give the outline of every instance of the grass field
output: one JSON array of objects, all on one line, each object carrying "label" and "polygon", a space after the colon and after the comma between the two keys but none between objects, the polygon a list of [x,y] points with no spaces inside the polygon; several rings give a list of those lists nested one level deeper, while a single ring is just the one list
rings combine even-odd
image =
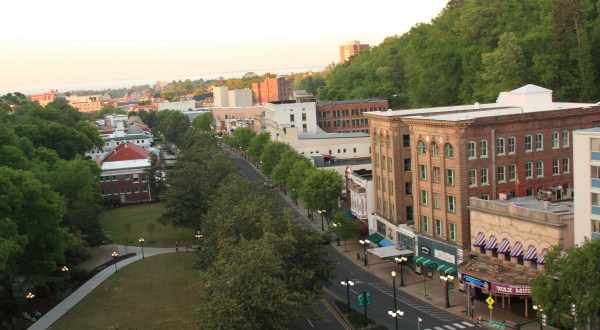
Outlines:
[{"label": "grass field", "polygon": [[[187,229],[176,228],[160,224],[156,221],[164,211],[164,205],[161,203],[153,203],[149,204],[142,204],[123,207],[110,210],[102,214],[101,219],[101,223],[102,229],[106,236],[111,239],[117,244],[130,245],[139,245],[138,240],[141,236],[146,241],[145,246],[154,247],[175,247],[175,241],[179,241],[179,247],[192,246],[195,242],[195,231]],[[154,232],[150,233],[148,227],[149,222],[154,224]],[[131,227],[129,233],[126,228],[127,222]]]},{"label": "grass field", "polygon": [[198,294],[202,287],[197,271],[192,269],[195,253],[172,253],[149,257],[142,261],[135,262],[119,270],[119,274],[111,276],[49,328],[53,330],[89,329],[194,329],[195,306],[199,304]]}]

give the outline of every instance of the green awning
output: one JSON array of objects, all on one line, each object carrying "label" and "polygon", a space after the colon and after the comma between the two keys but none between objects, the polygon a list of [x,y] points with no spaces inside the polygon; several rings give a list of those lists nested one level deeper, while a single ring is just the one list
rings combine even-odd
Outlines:
[{"label": "green awning", "polygon": [[449,268],[445,270],[445,273],[449,275],[457,275],[457,269],[452,267],[449,267]]},{"label": "green awning", "polygon": [[428,258],[421,256],[415,256],[414,258],[413,256],[413,261],[424,266],[428,266],[426,265],[433,263],[431,262],[433,261]]},{"label": "green awning", "polygon": [[445,265],[441,265],[437,267],[437,271],[441,273],[445,273],[449,268],[452,268],[450,267]]},{"label": "green awning", "polygon": [[380,241],[384,239],[384,237],[380,234],[376,232],[367,237],[367,238],[371,243],[375,243],[376,244],[380,242]]}]

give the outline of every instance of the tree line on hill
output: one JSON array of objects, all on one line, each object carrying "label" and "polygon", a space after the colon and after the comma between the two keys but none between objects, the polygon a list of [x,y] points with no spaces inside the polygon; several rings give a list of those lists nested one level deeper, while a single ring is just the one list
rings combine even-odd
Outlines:
[{"label": "tree line on hill", "polygon": [[494,102],[499,92],[517,88],[529,83],[553,89],[555,99],[563,101],[596,102],[600,97],[600,3],[596,0],[451,0],[440,14],[429,24],[419,24],[401,36],[390,36],[377,46],[359,53],[343,64],[336,65],[326,79],[326,86],[319,89],[318,96],[320,100],[339,100],[374,97],[389,98],[391,108],[414,108],[490,102]]},{"label": "tree line on hill", "polygon": [[99,192],[98,177],[101,171],[96,164],[83,157],[84,152],[95,147],[103,147],[103,142],[97,130],[91,125],[90,121],[63,99],[57,99],[44,107],[35,102],[29,102],[22,93],[12,93],[0,97],[0,318],[4,319],[3,313],[15,312],[24,300],[24,296],[16,296],[13,287],[18,277],[22,288],[35,287],[40,297],[50,294],[61,275],[60,268],[66,264],[90,257],[91,251],[90,246],[98,245],[104,238],[100,229],[99,216],[102,210],[102,200]]}]

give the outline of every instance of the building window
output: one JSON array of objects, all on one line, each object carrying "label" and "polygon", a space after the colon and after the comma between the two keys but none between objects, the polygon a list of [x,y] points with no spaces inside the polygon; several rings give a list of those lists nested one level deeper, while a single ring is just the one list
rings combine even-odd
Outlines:
[{"label": "building window", "polygon": [[290,114],[290,122],[293,122],[291,123],[295,122],[294,114]]},{"label": "building window", "polygon": [[434,192],[433,195],[433,207],[437,209],[441,209],[441,206],[439,201],[439,197],[440,197],[439,193]]},{"label": "building window", "polygon": [[473,159],[476,158],[476,142],[474,141],[469,141],[468,144],[468,157],[469,159]]},{"label": "building window", "polygon": [[424,215],[422,217],[421,215],[422,227],[422,232],[427,233],[429,233],[429,217]]},{"label": "building window", "polygon": [[390,137],[389,135],[386,135],[386,145],[387,149],[390,149],[391,148],[391,144]]},{"label": "building window", "polygon": [[543,134],[541,133],[537,133],[536,136],[536,150],[543,150]]},{"label": "building window", "polygon": [[390,158],[388,158],[388,171],[392,171],[393,169],[393,160],[390,156]]},{"label": "building window", "polygon": [[434,167],[433,170],[433,182],[434,182],[438,183],[439,181],[440,172],[440,168],[438,167]]},{"label": "building window", "polygon": [[533,166],[531,161],[525,163],[525,173],[526,179],[529,179],[533,178],[533,174],[532,170]]},{"label": "building window", "polygon": [[438,237],[442,237],[443,235],[443,221],[440,219],[435,219],[435,235]]},{"label": "building window", "polygon": [[412,182],[406,182],[404,183],[405,189],[405,195],[407,196],[411,196],[413,195],[412,190]]},{"label": "building window", "polygon": [[508,154],[514,154],[516,149],[516,139],[514,136],[510,136],[509,138],[508,136]]},{"label": "building window", "polygon": [[438,151],[438,146],[436,142],[433,142],[431,145],[431,152],[433,156],[437,156],[439,152]]},{"label": "building window", "polygon": [[425,155],[426,151],[425,143],[421,140],[419,140],[418,143],[418,151],[419,155]]},{"label": "building window", "polygon": [[557,175],[560,174],[560,162],[559,158],[554,158],[553,161],[553,166],[552,173],[553,175]]},{"label": "building window", "polygon": [[414,219],[414,215],[413,206],[408,206],[405,208],[406,212],[406,217],[407,221],[408,221],[412,222]]},{"label": "building window", "polygon": [[410,148],[411,144],[410,143],[410,135],[408,134],[403,134],[403,147],[406,148]]},{"label": "building window", "polygon": [[558,131],[554,131],[552,134],[552,148],[555,149],[559,148],[559,133]]},{"label": "building window", "polygon": [[425,206],[429,205],[428,204],[428,191],[426,190],[421,190],[420,192],[421,204]]},{"label": "building window", "polygon": [[375,167],[377,168],[381,166],[380,163],[380,157],[379,153],[375,153]]},{"label": "building window", "polygon": [[472,187],[477,186],[477,169],[470,169],[469,172],[469,187]]},{"label": "building window", "polygon": [[539,178],[544,176],[543,164],[543,160],[537,160],[536,163],[536,176]]},{"label": "building window", "polygon": [[455,175],[454,170],[450,169],[447,169],[446,172],[446,184],[452,186],[456,185],[455,184]]},{"label": "building window", "polygon": [[569,159],[568,157],[564,157],[562,161],[563,169],[563,173],[569,173],[570,171],[570,164]]},{"label": "building window", "polygon": [[302,121],[306,121],[306,113],[302,113]]},{"label": "building window", "polygon": [[386,157],[382,155],[381,158],[381,166],[384,171],[386,168]]},{"label": "building window", "polygon": [[453,158],[453,148],[451,144],[447,143],[444,148],[445,156],[447,158]]},{"label": "building window", "polygon": [[148,192],[148,187],[146,184],[143,188],[143,192]]},{"label": "building window", "polygon": [[128,186],[126,189],[126,194],[131,194],[131,190]]},{"label": "building window", "polygon": [[505,153],[505,142],[504,138],[498,138],[497,141],[497,154],[500,155],[504,155]]},{"label": "building window", "polygon": [[390,195],[394,195],[394,182],[392,180],[388,180],[388,184],[389,192]]},{"label": "building window", "polygon": [[412,164],[411,158],[405,158],[404,161],[404,171],[407,172],[411,172]]},{"label": "building window", "polygon": [[126,174],[125,176],[125,180],[131,180],[131,175],[130,174]]},{"label": "building window", "polygon": [[137,187],[134,187],[134,193],[139,193],[139,187],[135,186]]},{"label": "building window", "polygon": [[505,166],[503,165],[499,165],[497,170],[498,170],[497,176],[498,178],[498,182],[501,183],[505,182],[506,180]]},{"label": "building window", "polygon": [[565,130],[561,133],[563,133],[563,143],[562,147],[564,148],[568,148],[569,146],[569,131]]},{"label": "building window", "polygon": [[421,165],[420,163],[419,168],[419,176],[420,180],[427,180],[427,165]]},{"label": "building window", "polygon": [[487,194],[482,194],[482,199],[485,200],[489,200],[489,195]]},{"label": "building window", "polygon": [[447,196],[447,208],[448,212],[456,213],[456,197],[454,196]]},{"label": "building window", "polygon": [[530,135],[526,135],[525,138],[525,151],[527,152],[531,152],[532,150],[532,136]]},{"label": "building window", "polygon": [[485,185],[489,184],[488,179],[488,168],[481,168],[481,185]]},{"label": "building window", "polygon": [[377,174],[376,181],[376,188],[379,189],[380,189],[381,185],[381,177],[378,175]]},{"label": "building window", "polygon": [[508,168],[509,180],[510,181],[515,181],[516,179],[516,164],[510,164]]},{"label": "building window", "polygon": [[488,157],[488,147],[487,140],[481,140],[480,143],[480,158],[484,158]]},{"label": "building window", "polygon": [[449,223],[449,235],[448,235],[450,240],[453,241],[457,241],[457,225],[454,223]]}]

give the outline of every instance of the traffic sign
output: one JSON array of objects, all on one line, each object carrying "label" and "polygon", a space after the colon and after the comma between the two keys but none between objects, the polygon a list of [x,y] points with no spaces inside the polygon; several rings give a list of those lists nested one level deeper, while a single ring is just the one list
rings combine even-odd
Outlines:
[{"label": "traffic sign", "polygon": [[366,301],[367,305],[371,305],[372,303],[372,293],[370,292],[366,292]]},{"label": "traffic sign", "polygon": [[492,328],[493,327],[501,329],[504,329],[505,327],[504,323],[503,323],[492,321],[490,319],[489,324]]},{"label": "traffic sign", "polygon": [[494,304],[495,301],[494,300],[490,295],[486,300],[486,301],[490,306]]},{"label": "traffic sign", "polygon": [[493,305],[488,305],[489,310],[490,309],[493,309]]},{"label": "traffic sign", "polygon": [[363,293],[359,293],[357,296],[358,300],[358,306],[364,306],[365,304],[365,299],[363,298],[365,298]]}]

